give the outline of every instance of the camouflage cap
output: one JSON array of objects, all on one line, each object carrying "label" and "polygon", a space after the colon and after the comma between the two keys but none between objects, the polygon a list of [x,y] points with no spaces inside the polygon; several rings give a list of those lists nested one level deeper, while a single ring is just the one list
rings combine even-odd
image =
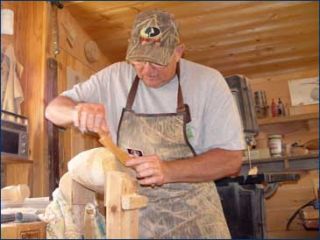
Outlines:
[{"label": "camouflage cap", "polygon": [[175,48],[180,42],[178,29],[174,17],[170,13],[158,10],[153,10],[147,11],[138,14],[133,25],[126,56],[126,61],[146,61],[162,65],[167,65],[169,62]]}]

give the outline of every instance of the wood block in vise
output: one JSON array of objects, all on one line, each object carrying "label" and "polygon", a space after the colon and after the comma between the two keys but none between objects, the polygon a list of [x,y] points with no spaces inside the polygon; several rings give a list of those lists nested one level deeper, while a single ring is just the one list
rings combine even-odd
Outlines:
[{"label": "wood block in vise", "polygon": [[60,180],[59,184],[59,188],[68,203],[72,205],[85,205],[89,202],[95,202],[95,198],[96,194],[95,192],[87,188],[81,184],[73,180],[68,172],[64,174]]}]

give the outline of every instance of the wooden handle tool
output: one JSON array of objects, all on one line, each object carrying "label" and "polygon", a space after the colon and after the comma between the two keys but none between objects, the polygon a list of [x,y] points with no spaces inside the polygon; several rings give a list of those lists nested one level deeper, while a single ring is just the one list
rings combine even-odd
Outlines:
[{"label": "wooden handle tool", "polygon": [[130,157],[129,154],[124,151],[114,144],[111,138],[107,133],[103,132],[99,132],[99,137],[100,137],[99,141],[102,145],[110,150],[123,165],[125,165],[126,159],[127,161]]}]

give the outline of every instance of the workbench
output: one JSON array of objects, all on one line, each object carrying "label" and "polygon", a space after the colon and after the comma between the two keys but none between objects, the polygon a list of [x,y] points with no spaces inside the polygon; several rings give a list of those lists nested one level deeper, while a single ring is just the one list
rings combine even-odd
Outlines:
[{"label": "workbench", "polygon": [[[320,155],[317,153],[305,155],[295,156],[291,156],[275,157],[263,159],[252,159],[251,162],[252,167],[257,166],[260,174],[261,173],[287,172],[309,170],[319,169],[319,161],[318,163],[319,156]],[[244,160],[240,173],[240,175],[247,175],[250,167],[249,160]]]},{"label": "workbench", "polygon": [[1,224],[1,239],[46,239],[46,223],[45,223],[41,221],[35,221],[37,222],[17,223],[13,222]]},{"label": "workbench", "polygon": [[[124,238],[135,239],[139,237],[138,227],[139,225],[139,209],[147,206],[148,199],[144,196],[137,194],[137,181],[125,173],[116,171],[108,171],[106,174],[104,195],[104,199],[106,223],[106,239],[115,239],[113,238],[122,239]],[[85,239],[90,239],[94,238],[94,230],[92,224],[94,224],[89,215],[93,213],[90,209],[86,210],[85,208],[88,203],[94,203],[96,198],[96,192],[93,191],[75,181],[68,175],[60,180],[60,189],[66,198],[67,202],[71,205],[73,214],[80,215],[80,222],[76,221],[76,224],[81,231]],[[61,184],[62,181],[68,184]],[[65,185],[65,189],[61,187]]]}]

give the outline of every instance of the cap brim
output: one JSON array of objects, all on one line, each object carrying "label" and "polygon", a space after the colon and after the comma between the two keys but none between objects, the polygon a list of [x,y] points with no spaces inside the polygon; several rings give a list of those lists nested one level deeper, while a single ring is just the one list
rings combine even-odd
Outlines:
[{"label": "cap brim", "polygon": [[127,61],[146,61],[154,63],[161,65],[168,65],[169,63],[174,50],[174,48],[170,48],[157,46],[152,44],[140,45],[140,44],[134,47],[132,46],[128,46],[128,50],[126,58]]}]

